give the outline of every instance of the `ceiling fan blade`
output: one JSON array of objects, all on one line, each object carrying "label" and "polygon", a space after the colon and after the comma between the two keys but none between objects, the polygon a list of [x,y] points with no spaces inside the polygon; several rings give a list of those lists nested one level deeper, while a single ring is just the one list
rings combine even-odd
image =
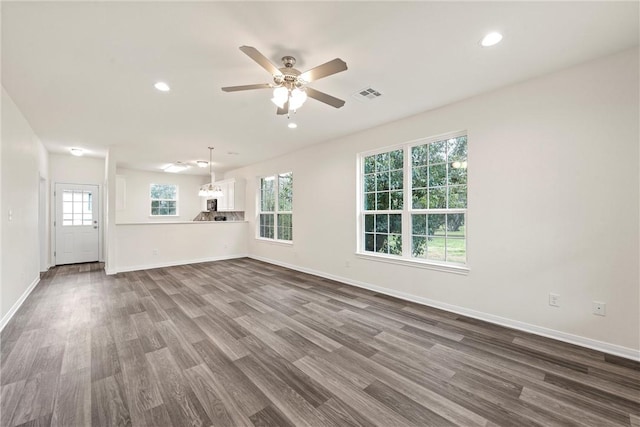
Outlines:
[{"label": "ceiling fan blade", "polygon": [[221,89],[226,92],[231,92],[247,90],[260,89],[268,89],[273,87],[269,84],[264,83],[266,84],[261,84],[243,85],[239,86],[223,87]]},{"label": "ceiling fan blade", "polygon": [[277,111],[277,115],[285,115],[289,113],[289,101],[287,100],[282,109],[278,107]]},{"label": "ceiling fan blade", "polygon": [[278,75],[282,75],[281,71],[267,58],[256,49],[250,46],[241,46],[239,49],[248,56],[261,66],[267,71],[274,76]]},{"label": "ceiling fan blade", "polygon": [[347,65],[344,61],[339,58],[333,60],[318,66],[307,71],[302,74],[298,77],[307,82],[312,82],[319,79],[341,72],[347,70]]},{"label": "ceiling fan blade", "polygon": [[306,92],[308,96],[322,102],[327,104],[336,108],[340,108],[345,105],[345,101],[332,96],[309,87],[306,87]]}]

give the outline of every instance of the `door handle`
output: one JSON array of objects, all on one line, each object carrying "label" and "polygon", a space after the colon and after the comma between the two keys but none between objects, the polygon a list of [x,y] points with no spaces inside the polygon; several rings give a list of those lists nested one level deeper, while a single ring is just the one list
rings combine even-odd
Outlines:
[{"label": "door handle", "polygon": [[99,227],[97,226],[93,226],[94,229],[97,229]]}]

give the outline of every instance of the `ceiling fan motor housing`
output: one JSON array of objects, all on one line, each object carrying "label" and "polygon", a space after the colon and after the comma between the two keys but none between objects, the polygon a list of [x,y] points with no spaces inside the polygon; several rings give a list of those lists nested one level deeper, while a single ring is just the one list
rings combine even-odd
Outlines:
[{"label": "ceiling fan motor housing", "polygon": [[279,69],[282,74],[274,75],[274,83],[278,86],[284,86],[291,90],[291,89],[296,88],[300,88],[304,86],[305,82],[298,77],[302,72],[292,67],[296,64],[296,59],[291,56],[285,56],[281,58],[285,67]]},{"label": "ceiling fan motor housing", "polygon": [[296,61],[295,57],[291,56],[285,56],[281,58],[281,59],[286,68],[291,68],[295,65]]}]

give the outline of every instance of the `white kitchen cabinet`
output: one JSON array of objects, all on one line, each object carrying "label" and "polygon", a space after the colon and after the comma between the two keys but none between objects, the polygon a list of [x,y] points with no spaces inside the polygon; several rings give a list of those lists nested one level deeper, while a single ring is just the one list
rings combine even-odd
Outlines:
[{"label": "white kitchen cabinet", "polygon": [[217,207],[217,211],[244,211],[244,204],[245,182],[243,179],[227,179],[220,181],[216,181],[215,184],[221,187],[223,195],[221,198],[218,198]]},{"label": "white kitchen cabinet", "polygon": [[208,211],[207,206],[207,202],[208,198],[206,197],[200,197],[201,201],[201,211],[204,212]]}]

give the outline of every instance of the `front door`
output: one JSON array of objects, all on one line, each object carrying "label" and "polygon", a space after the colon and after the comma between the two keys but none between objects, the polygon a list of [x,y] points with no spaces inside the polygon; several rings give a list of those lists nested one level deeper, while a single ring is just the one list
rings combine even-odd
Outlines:
[{"label": "front door", "polygon": [[55,202],[56,206],[55,227],[56,239],[55,248],[55,264],[57,265],[99,261],[99,197],[98,186],[93,185],[65,184],[55,183]]}]

